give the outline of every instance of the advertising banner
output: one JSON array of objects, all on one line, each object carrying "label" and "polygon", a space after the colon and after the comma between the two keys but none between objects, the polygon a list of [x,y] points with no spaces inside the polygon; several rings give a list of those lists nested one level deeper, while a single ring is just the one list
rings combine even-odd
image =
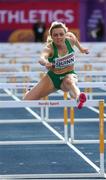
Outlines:
[{"label": "advertising banner", "polygon": [[[19,3],[0,3],[0,33],[2,34],[0,37],[0,41],[10,41],[10,35],[11,37],[16,30],[17,32],[22,39],[23,37],[23,41],[24,41],[26,37],[24,36],[27,36],[27,41],[33,41],[33,37],[31,37],[31,35],[32,25],[38,20],[45,23],[46,27],[48,28],[53,21],[60,21],[65,23],[69,28],[78,29],[79,27],[79,4],[78,2],[74,2],[70,3],[66,0],[67,1],[51,2],[45,2],[39,1],[35,2]],[[19,33],[21,30],[21,34]]]}]

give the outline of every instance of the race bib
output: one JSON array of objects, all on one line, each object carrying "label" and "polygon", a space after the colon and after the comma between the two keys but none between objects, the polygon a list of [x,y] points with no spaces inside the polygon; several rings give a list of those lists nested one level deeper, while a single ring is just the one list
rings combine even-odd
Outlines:
[{"label": "race bib", "polygon": [[72,66],[75,62],[75,58],[74,53],[70,53],[72,54],[68,54],[62,57],[56,58],[55,59],[55,68],[60,69],[70,66]]}]

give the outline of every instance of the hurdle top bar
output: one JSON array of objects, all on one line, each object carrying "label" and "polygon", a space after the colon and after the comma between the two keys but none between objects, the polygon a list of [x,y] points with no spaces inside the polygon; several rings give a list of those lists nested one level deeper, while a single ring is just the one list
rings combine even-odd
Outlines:
[{"label": "hurdle top bar", "polygon": [[[36,85],[37,81],[36,83],[32,83],[28,82],[29,83],[0,83],[0,89],[4,88],[2,89],[6,88],[15,89],[18,89],[29,88],[31,85],[31,87]],[[91,88],[89,87],[94,88],[106,88],[106,82],[79,82],[77,83],[79,88]]]},{"label": "hurdle top bar", "polygon": [[[23,77],[26,76],[32,76],[30,77],[38,76],[39,73],[42,72],[42,69],[45,70],[46,73],[46,69],[45,69],[41,67],[41,71],[38,73],[39,72],[34,72],[30,71],[26,72],[22,71],[23,72],[0,72],[0,76],[3,77],[4,75],[4,77],[19,76]],[[77,71],[78,76],[79,75],[94,76],[101,76],[99,75],[103,76],[106,76],[106,71],[99,71],[101,72],[95,71]]]},{"label": "hurdle top bar", "polygon": [[[37,108],[46,107],[77,107],[77,103],[76,100],[51,100],[53,101],[47,100],[32,100],[28,101],[30,100],[26,101],[26,100],[17,101],[11,100],[13,101],[0,101],[0,108],[18,108],[33,107]],[[105,101],[102,99],[98,100],[87,100],[85,104],[83,105],[86,107],[90,106],[94,107],[98,107],[100,102],[102,101],[103,102]]]}]

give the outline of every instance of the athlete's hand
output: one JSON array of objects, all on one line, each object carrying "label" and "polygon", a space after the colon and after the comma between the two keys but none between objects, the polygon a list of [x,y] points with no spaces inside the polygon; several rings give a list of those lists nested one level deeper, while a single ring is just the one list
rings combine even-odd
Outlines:
[{"label": "athlete's hand", "polygon": [[81,50],[81,53],[89,54],[89,50],[86,48],[81,48],[80,52]]},{"label": "athlete's hand", "polygon": [[43,58],[42,57],[39,61],[40,64],[44,66],[48,69],[52,69],[53,68],[53,64],[49,62],[47,62],[49,61]]},{"label": "athlete's hand", "polygon": [[52,63],[48,62],[45,64],[45,67],[48,69],[52,69],[53,67]]},{"label": "athlete's hand", "polygon": [[38,62],[43,66],[45,66],[47,62],[45,59],[40,59]]}]

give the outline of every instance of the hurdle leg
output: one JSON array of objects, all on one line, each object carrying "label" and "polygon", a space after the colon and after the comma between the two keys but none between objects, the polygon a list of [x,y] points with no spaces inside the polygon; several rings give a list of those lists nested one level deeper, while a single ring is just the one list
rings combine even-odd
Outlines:
[{"label": "hurdle leg", "polygon": [[74,108],[72,106],[70,109],[70,136],[71,144],[74,140]]},{"label": "hurdle leg", "polygon": [[[87,71],[92,71],[92,65],[90,64],[85,64],[84,66],[84,70]],[[85,82],[92,82],[92,76],[88,76],[84,78]],[[86,93],[92,93],[93,89],[91,88],[85,88],[84,91]],[[92,99],[92,94],[91,94],[87,96],[90,98],[88,99]]]},{"label": "hurdle leg", "polygon": [[[23,72],[27,72],[30,71],[30,65],[26,64],[22,66],[22,68]],[[30,82],[30,78],[26,76],[25,78],[24,76],[23,83],[27,83]],[[25,94],[27,90],[26,87],[23,89],[23,94]]]},{"label": "hurdle leg", "polygon": [[41,107],[41,120],[44,121],[45,120],[44,116],[45,112],[44,111],[44,107]]},{"label": "hurdle leg", "polygon": [[104,101],[100,101],[99,104],[99,116],[100,122],[99,126],[100,130],[100,174],[103,178],[105,172],[104,171]]},{"label": "hurdle leg", "polygon": [[[10,79],[10,83],[16,83],[17,82],[17,78],[15,77],[11,77]],[[10,64],[14,64],[15,66],[16,62],[16,59],[12,59],[11,61],[10,59]],[[15,94],[17,93],[17,89],[11,89],[11,91],[14,95]]]},{"label": "hurdle leg", "polygon": [[[64,107],[64,136],[66,143],[68,140],[68,111],[67,107]],[[67,94],[68,93],[64,92],[64,100],[67,100]]]},{"label": "hurdle leg", "polygon": [[[43,120],[47,121],[49,118],[49,107],[47,105],[46,107],[42,107],[41,109],[42,119]],[[42,79],[44,77],[45,73],[40,73],[40,79]],[[41,98],[44,100],[48,100],[49,99],[48,96],[43,97],[45,98]]]},{"label": "hurdle leg", "polygon": [[[45,108],[45,121],[48,121],[49,117],[49,107],[47,105]],[[49,100],[48,96],[46,96],[45,98],[44,96],[44,100]]]}]

